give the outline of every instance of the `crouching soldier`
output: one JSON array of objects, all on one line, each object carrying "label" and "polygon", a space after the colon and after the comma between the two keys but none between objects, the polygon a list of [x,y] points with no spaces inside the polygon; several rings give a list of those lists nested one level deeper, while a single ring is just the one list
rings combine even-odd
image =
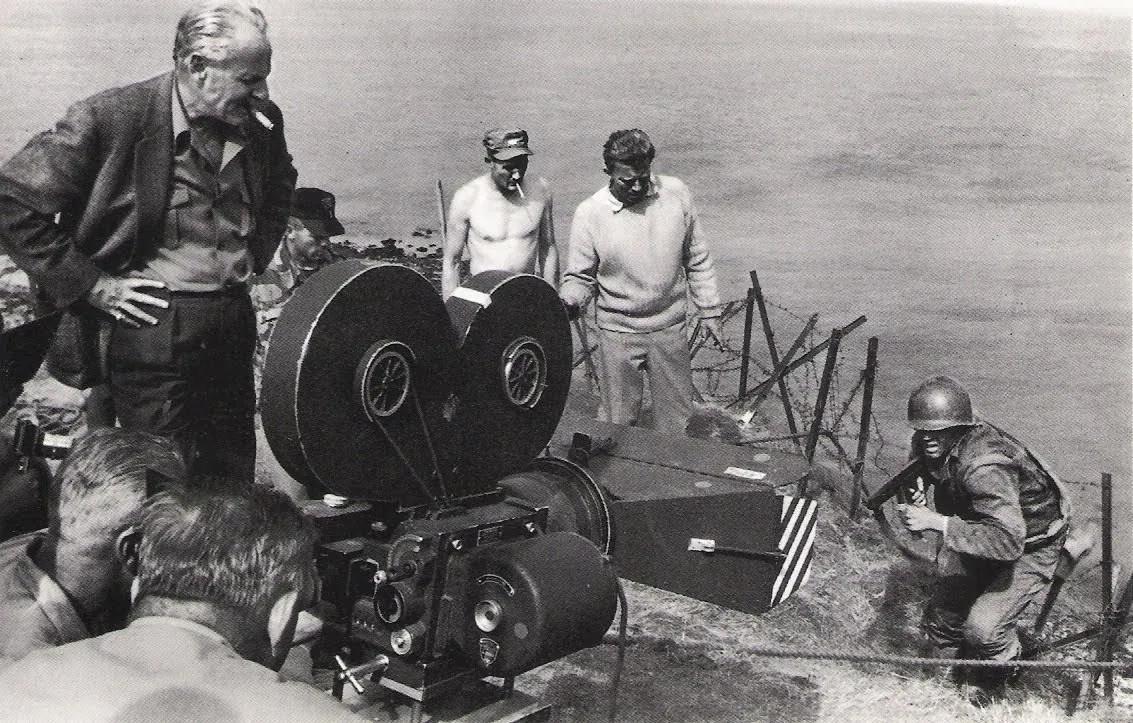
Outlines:
[{"label": "crouching soldier", "polygon": [[[940,375],[923,382],[908,398],[908,422],[913,431],[912,447],[924,459],[925,483],[934,485],[934,512],[921,494],[900,508],[901,520],[910,532],[937,531],[943,536],[937,559],[937,578],[921,627],[940,657],[1009,661],[1018,658],[1022,649],[1015,625],[1029,604],[1043,592],[1055,570],[1069,521],[1069,500],[1059,479],[1039,458],[1011,435],[974,415],[968,392],[954,379]],[[972,667],[967,672],[970,701],[981,707],[1001,697],[1013,669],[1006,667]]]}]

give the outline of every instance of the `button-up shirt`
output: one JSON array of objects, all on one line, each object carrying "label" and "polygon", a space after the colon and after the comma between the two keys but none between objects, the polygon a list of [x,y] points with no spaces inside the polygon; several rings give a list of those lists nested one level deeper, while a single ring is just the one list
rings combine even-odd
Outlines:
[{"label": "button-up shirt", "polygon": [[222,124],[206,120],[192,122],[188,119],[174,85],[171,99],[174,142],[173,175],[163,237],[153,258],[146,263],[141,275],[163,281],[173,291],[213,291],[232,285],[245,283],[251,275],[251,260],[247,242],[253,230],[253,217],[245,170],[245,143],[234,130],[224,131]]}]

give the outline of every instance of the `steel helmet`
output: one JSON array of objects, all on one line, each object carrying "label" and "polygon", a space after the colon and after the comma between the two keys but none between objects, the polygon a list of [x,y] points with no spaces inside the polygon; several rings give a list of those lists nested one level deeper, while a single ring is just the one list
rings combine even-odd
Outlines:
[{"label": "steel helmet", "polygon": [[922,431],[946,429],[950,427],[976,424],[969,394],[957,380],[947,376],[936,376],[923,382],[911,393],[908,403],[908,423],[913,429]]}]

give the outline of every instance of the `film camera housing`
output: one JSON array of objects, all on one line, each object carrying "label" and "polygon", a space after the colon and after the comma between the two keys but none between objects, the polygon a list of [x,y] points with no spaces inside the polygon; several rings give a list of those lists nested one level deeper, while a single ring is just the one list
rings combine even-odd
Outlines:
[{"label": "film camera housing", "polygon": [[264,367],[261,408],[266,437],[281,465],[307,488],[314,500],[306,506],[320,530],[321,611],[334,646],[347,650],[339,679],[353,684],[365,674],[421,705],[443,696],[472,679],[513,676],[601,641],[617,607],[617,576],[608,563],[609,524],[600,490],[581,488],[577,515],[568,503],[555,510],[537,502],[561,475],[571,475],[570,462],[539,456],[551,438],[565,405],[570,381],[572,353],[569,321],[554,289],[536,276],[498,272],[479,273],[445,303],[422,275],[402,266],[343,261],[316,272],[285,304],[273,330]]}]

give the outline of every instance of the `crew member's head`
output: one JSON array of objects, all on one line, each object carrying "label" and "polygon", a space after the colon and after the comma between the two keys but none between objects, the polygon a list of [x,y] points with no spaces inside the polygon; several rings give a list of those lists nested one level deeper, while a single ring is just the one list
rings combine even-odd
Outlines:
[{"label": "crew member's head", "polygon": [[320,265],[329,261],[327,246],[330,238],[344,233],[345,229],[335,215],[336,200],[332,193],[318,188],[304,187],[295,189],[285,242],[292,266],[298,271],[310,273]]},{"label": "crew member's head", "polygon": [[238,127],[245,126],[255,110],[255,100],[264,101],[268,99],[267,78],[271,70],[272,49],[266,33],[267,23],[261,10],[242,0],[197,0],[183,14],[177,27],[173,53],[178,92],[189,119],[211,118]]},{"label": "crew member's head", "polygon": [[316,602],[318,582],[314,561],[315,533],[312,524],[285,495],[264,486],[220,480],[213,484],[202,481],[184,489],[158,495],[148,502],[142,520],[138,572],[135,583],[134,617],[161,615],[191,620],[212,628],[224,636],[243,657],[278,670],[292,641],[298,612]]},{"label": "crew member's head", "polygon": [[77,439],[51,481],[47,500],[48,530],[38,554],[46,556],[40,563],[52,569],[53,575],[68,594],[89,616],[98,618],[110,628],[124,623],[128,605],[130,574],[136,561],[136,539],[133,534],[139,521],[143,505],[157,478],[174,485],[184,482],[187,472],[177,445],[172,441],[146,432],[109,427],[93,428]]},{"label": "crew member's head", "polygon": [[971,428],[979,423],[973,411],[969,394],[959,382],[949,376],[936,376],[922,382],[910,395],[907,408],[908,424],[914,430],[913,439],[914,451],[931,459],[939,459],[947,455],[952,448]]},{"label": "crew member's head", "polygon": [[632,206],[643,200],[651,190],[651,164],[655,156],[655,149],[648,135],[640,129],[616,130],[609,137],[603,147],[604,170],[610,176],[609,189],[614,198],[626,206]]},{"label": "crew member's head", "polygon": [[518,129],[493,129],[486,132],[483,141],[486,152],[485,162],[489,165],[489,174],[496,187],[504,194],[513,194],[519,191],[528,167],[528,157],[533,154],[529,147],[528,132]]}]

